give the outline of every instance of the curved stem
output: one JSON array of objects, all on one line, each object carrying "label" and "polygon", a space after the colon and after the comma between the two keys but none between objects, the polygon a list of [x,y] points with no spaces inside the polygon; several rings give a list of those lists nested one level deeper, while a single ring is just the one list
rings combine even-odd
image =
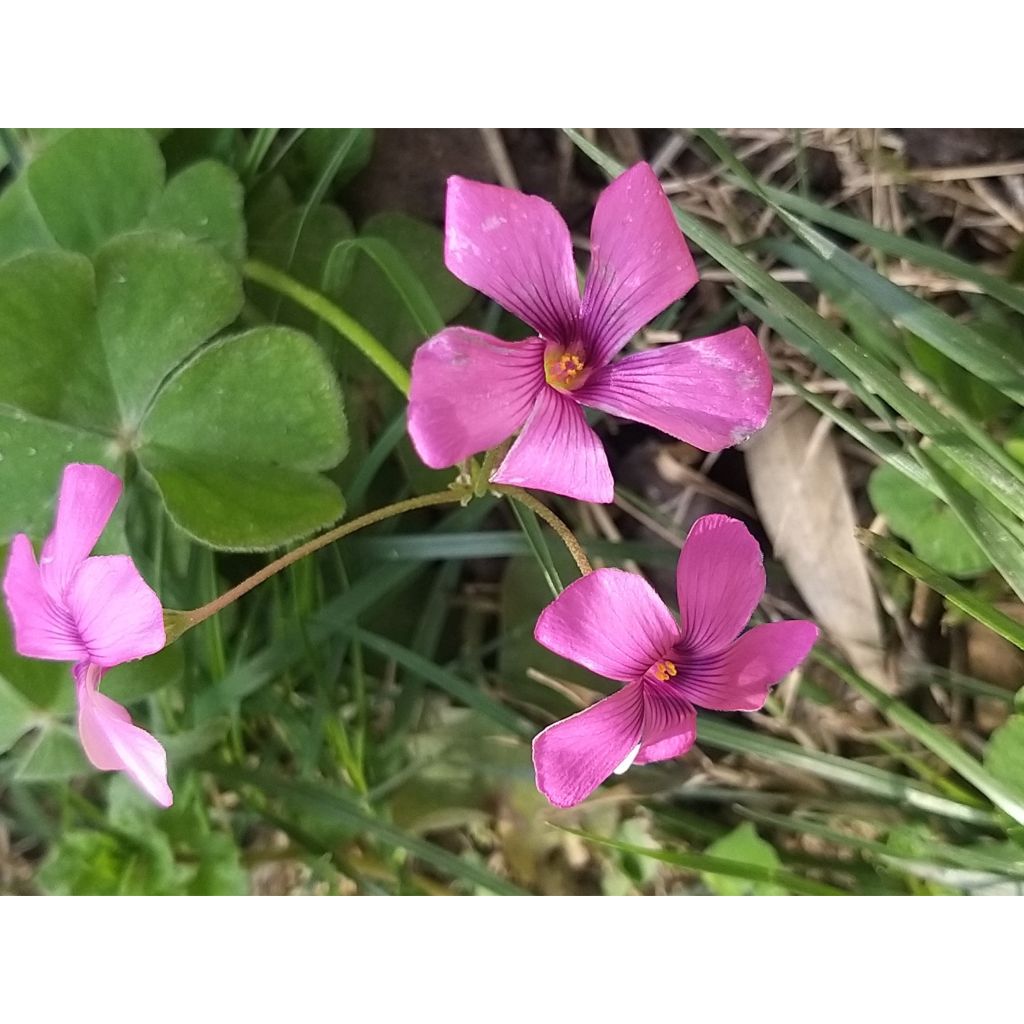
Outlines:
[{"label": "curved stem", "polygon": [[407,499],[373,511],[341,525],[305,543],[283,555],[237,585],[199,608],[176,614],[179,624],[175,632],[174,640],[187,630],[204,621],[288,566],[346,536],[380,521],[414,510],[438,505],[461,502],[470,496],[468,489],[460,488]]},{"label": "curved stem", "polygon": [[581,545],[568,525],[549,508],[522,488],[491,483],[490,488],[494,492],[508,496],[529,508],[552,528],[559,537],[572,556],[581,574],[586,575],[594,571]]},{"label": "curved stem", "polygon": [[408,396],[410,385],[409,371],[364,327],[321,294],[307,287],[275,268],[256,260],[247,260],[243,268],[246,277],[287,297],[324,321],[359,350],[390,380],[403,396]]}]

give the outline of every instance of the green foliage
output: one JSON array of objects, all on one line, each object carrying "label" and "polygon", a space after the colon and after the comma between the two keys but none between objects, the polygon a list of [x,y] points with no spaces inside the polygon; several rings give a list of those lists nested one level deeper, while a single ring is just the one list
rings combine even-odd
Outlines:
[{"label": "green foliage", "polygon": [[143,130],[92,129],[63,132],[44,143],[24,174],[0,195],[0,262],[29,251],[61,247],[90,256],[114,236],[147,226],[173,231],[214,244],[230,257],[239,260],[244,250],[245,229],[241,209],[241,185],[229,168],[210,160],[185,170],[165,185],[164,161],[154,136]]},{"label": "green foliage", "polygon": [[0,399],[0,443],[4,457],[0,470],[3,490],[18,497],[0,510],[0,531],[43,534],[62,465],[71,460],[96,461],[121,471],[130,457],[156,480],[172,517],[201,542],[225,548],[271,548],[337,519],[343,508],[338,490],[317,472],[334,466],[345,454],[346,436],[340,394],[327,365],[310,340],[291,331],[257,330],[234,335],[194,355],[215,332],[233,321],[242,302],[237,272],[210,248],[181,237],[142,232],[113,239],[95,254],[95,269],[84,257],[55,252],[29,255],[0,267]]},{"label": "green foliage", "polygon": [[[712,843],[705,851],[706,855],[762,868],[768,871],[775,871],[781,867],[781,862],[773,846],[760,837],[751,823],[745,822],[726,835]],[[704,884],[717,895],[735,896],[744,895],[786,895],[787,890],[775,884],[709,873],[703,873]]]},{"label": "green foliage", "polygon": [[193,791],[180,792],[178,803],[170,812],[159,813],[124,779],[114,777],[109,788],[108,823],[105,830],[68,832],[61,836],[38,875],[38,883],[43,892],[51,894],[102,895],[246,895],[249,881],[239,858],[238,848],[230,835],[212,829]]},{"label": "green foliage", "polygon": [[401,357],[408,359],[414,346],[455,318],[469,303],[473,293],[446,270],[443,261],[443,237],[439,229],[405,215],[384,213],[373,216],[363,225],[355,246],[356,256],[351,278],[342,295],[342,306]]},{"label": "green foliage", "polygon": [[885,517],[893,533],[909,542],[916,555],[942,572],[959,578],[975,576],[992,565],[949,506],[890,466],[883,465],[873,471],[868,484],[868,492],[876,511]]},{"label": "green foliage", "polygon": [[[1024,881],[1019,822],[1024,818],[1024,731],[1017,713],[991,735],[981,762],[935,705],[883,692],[822,645],[803,682],[832,715],[855,694],[889,724],[835,750],[802,729],[799,702],[743,721],[702,713],[692,760],[633,768],[608,799],[568,812],[550,810],[533,788],[528,742],[540,727],[608,691],[609,685],[534,642],[536,615],[578,570],[537,517],[486,499],[376,527],[291,568],[156,656],[109,671],[102,688],[167,746],[176,804],[158,811],[122,775],[92,771],[80,750],[69,665],[20,659],[0,622],[0,811],[5,831],[40,860],[33,884],[48,893],[242,894],[280,859],[306,870],[299,887],[318,891],[516,893],[576,883],[607,894],[707,890],[720,894],[1017,892]],[[123,475],[127,492],[97,550],[130,552],[169,606],[194,609],[266,563],[257,553],[289,543],[340,517],[342,482],[355,513],[449,482],[453,474],[425,471],[403,438],[402,398],[413,348],[457,317],[494,328],[496,312],[446,271],[439,228],[391,211],[352,222],[345,187],[369,165],[374,135],[366,129],[102,131],[15,131],[0,210],[0,539],[23,530],[39,541],[50,528],[59,473],[69,460],[103,463]],[[994,605],[1011,587],[1024,596],[1024,469],[1016,460],[1024,371],[1017,344],[1024,292],[986,268],[758,181],[714,132],[700,131],[692,154],[709,153],[709,173],[739,185],[770,235],[748,247],[679,206],[677,219],[696,248],[733,275],[722,315],[745,307],[843,387],[842,401],[778,376],[879,460],[867,492],[902,543],[870,536],[867,546],[1018,646],[1024,630]],[[888,281],[879,253],[970,281],[979,294],[927,297]],[[601,563],[673,567],[677,549],[658,540],[594,540],[582,541]],[[698,769],[723,750],[739,773],[764,773],[749,794]],[[764,261],[799,270],[807,280],[791,289]],[[620,166],[576,134],[572,138],[610,174]],[[973,698],[993,691],[970,679],[961,687]],[[680,523],[644,508],[673,536]],[[954,685],[932,666],[929,686]],[[573,503],[557,510],[575,524]]]},{"label": "green foliage", "polygon": [[985,751],[984,762],[986,768],[994,777],[1024,795],[1024,715],[1014,714],[992,734]]},{"label": "green foliage", "polygon": [[317,474],[341,461],[348,443],[339,389],[321,352],[308,337],[286,328],[259,328],[223,339],[206,348],[168,380],[140,428],[138,453],[142,465],[152,474],[174,520],[191,535],[218,548],[266,549],[309,532],[339,517],[343,508],[337,487]]}]

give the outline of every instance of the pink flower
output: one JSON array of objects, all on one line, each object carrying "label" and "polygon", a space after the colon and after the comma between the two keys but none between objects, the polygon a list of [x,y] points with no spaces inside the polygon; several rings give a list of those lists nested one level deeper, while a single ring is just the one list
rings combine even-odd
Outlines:
[{"label": "pink flower", "polygon": [[448,179],[445,260],[452,273],[496,301],[532,327],[538,336],[512,344],[468,328],[449,327],[422,345],[414,356],[408,419],[412,442],[426,465],[441,469],[500,443],[522,427],[519,436],[493,476],[495,482],[536,488],[588,501],[611,502],[614,484],[602,444],[584,417],[584,405],[645,424],[708,451],[734,445],[764,425],[769,410],[771,378],[766,358],[751,330],[741,327],[716,335],[611,360],[640,328],[687,292],[699,280],[694,263],[655,174],[642,162],[623,174],[600,195],[592,221],[590,269],[581,301],[568,227],[553,206],[542,198],[457,177]]},{"label": "pink flower", "polygon": [[99,466],[72,463],[64,469],[54,528],[44,544],[38,565],[28,536],[19,533],[13,540],[3,584],[18,653],[26,657],[74,662],[80,740],[91,763],[100,770],[124,770],[157,804],[170,807],[173,797],[166,780],[166,754],[154,736],[133,725],[126,709],[98,691],[104,669],[157,652],[165,645],[165,634],[161,602],[141,577],[130,556],[88,556],[110,518],[121,493],[120,478]]},{"label": "pink flower", "polygon": [[672,758],[687,752],[696,739],[696,707],[724,711],[755,711],[763,706],[769,688],[803,660],[819,635],[810,621],[788,621],[759,625],[740,636],[766,586],[761,553],[756,541],[739,521],[723,515],[706,515],[696,522],[686,540],[676,569],[680,624],[651,587],[641,576],[614,569],[600,569],[574,582],[540,614],[534,637],[547,648],[601,675],[627,684],[621,690],[579,713],[548,727],[534,740],[533,753],[538,788],[555,806],[570,807],[582,801],[611,774],[624,772],[630,766]]}]

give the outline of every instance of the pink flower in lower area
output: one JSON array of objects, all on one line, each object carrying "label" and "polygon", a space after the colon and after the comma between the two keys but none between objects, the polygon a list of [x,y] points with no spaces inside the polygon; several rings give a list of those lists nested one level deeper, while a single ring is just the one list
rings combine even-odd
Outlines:
[{"label": "pink flower in lower area", "polygon": [[547,648],[603,676],[626,684],[621,690],[585,710],[545,729],[534,741],[533,752],[538,788],[555,806],[570,807],[582,801],[611,774],[625,772],[630,766],[673,758],[686,752],[696,739],[696,707],[722,711],[754,711],[763,707],[769,688],[806,658],[819,633],[810,621],[784,621],[757,626],[740,636],[766,586],[760,547],[741,522],[724,515],[708,515],[697,521],[687,537],[677,567],[678,623],[650,585],[639,575],[614,569],[599,569],[573,583],[541,613],[534,637]]},{"label": "pink flower in lower area", "polygon": [[523,429],[491,479],[596,502],[612,501],[613,483],[603,445],[584,417],[584,406],[646,424],[707,451],[734,445],[764,425],[769,409],[772,379],[765,355],[750,329],[739,327],[720,334],[613,359],[639,329],[688,291],[698,280],[697,270],[656,176],[647,164],[638,164],[614,181],[599,197],[592,223],[590,268],[581,300],[569,231],[556,209],[542,198],[457,177],[448,179],[445,260],[452,274],[495,300],[533,328],[537,337],[510,343],[467,328],[448,328],[419,347],[413,362],[408,426],[415,449],[428,466],[442,469],[496,445]]},{"label": "pink flower in lower area", "polygon": [[165,645],[162,605],[128,556],[89,556],[120,498],[121,479],[98,465],[70,464],[63,473],[54,528],[44,544],[38,564],[29,538],[22,533],[13,538],[3,585],[18,653],[26,657],[74,662],[80,738],[88,758],[100,770],[123,770],[157,803],[169,807],[173,798],[166,780],[166,755],[156,738],[134,725],[126,709],[98,691],[104,669],[157,652]]}]

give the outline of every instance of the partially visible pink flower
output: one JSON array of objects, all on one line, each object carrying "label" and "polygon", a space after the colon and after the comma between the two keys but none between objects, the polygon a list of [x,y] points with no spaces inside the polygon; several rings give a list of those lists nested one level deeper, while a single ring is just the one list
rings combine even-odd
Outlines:
[{"label": "partially visible pink flower", "polygon": [[639,329],[688,291],[698,280],[697,270],[656,176],[648,165],[641,162],[608,186],[598,199],[591,228],[591,264],[581,300],[569,231],[553,205],[538,197],[457,177],[448,179],[445,259],[450,272],[496,301],[533,328],[538,336],[513,344],[467,328],[449,327],[422,345],[414,356],[408,417],[411,441],[426,465],[441,469],[495,446],[523,428],[492,479],[601,503],[613,500],[613,482],[603,445],[584,417],[584,405],[643,423],[710,452],[735,444],[763,426],[769,411],[772,376],[764,353],[751,331],[743,326],[721,334],[641,352],[613,362],[615,356]]},{"label": "partially visible pink flower", "polygon": [[534,739],[533,754],[538,788],[555,806],[570,807],[582,801],[611,774],[625,772],[630,766],[673,758],[688,751],[696,739],[696,707],[722,711],[753,711],[763,707],[769,688],[806,658],[819,633],[810,621],[787,621],[759,625],[740,636],[765,588],[765,578],[759,546],[740,521],[721,515],[706,515],[696,522],[687,537],[676,569],[680,623],[642,576],[614,569],[598,569],[570,585],[540,614],[534,637],[544,646],[598,674],[626,684],[621,690],[579,713],[548,727]]},{"label": "partially visible pink flower", "polygon": [[15,650],[25,657],[74,662],[80,738],[88,758],[100,770],[124,770],[153,800],[165,807],[173,802],[166,780],[166,755],[158,740],[132,724],[127,710],[98,691],[104,669],[157,652],[166,644],[162,608],[156,593],[145,583],[129,556],[89,556],[119,500],[122,485],[118,477],[100,466],[73,463],[64,469],[54,527],[44,544],[38,565],[29,537],[20,533],[12,541],[3,587],[14,630]]}]

